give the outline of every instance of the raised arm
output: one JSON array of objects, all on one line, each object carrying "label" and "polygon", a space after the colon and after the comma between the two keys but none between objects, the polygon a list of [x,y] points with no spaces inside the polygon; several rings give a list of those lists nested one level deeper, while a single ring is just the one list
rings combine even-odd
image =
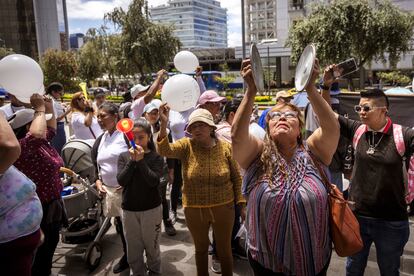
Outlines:
[{"label": "raised arm", "polygon": [[318,92],[315,85],[315,81],[318,77],[320,71],[318,59],[315,61],[312,76],[308,84],[305,88],[308,94],[308,97],[313,109],[319,120],[320,126],[308,139],[307,141],[310,151],[326,165],[331,164],[332,157],[335,152],[338,145],[340,131],[339,130],[339,124],[336,116],[329,104]]},{"label": "raised arm", "polygon": [[254,104],[255,97],[257,90],[253,77],[253,72],[249,60],[243,60],[241,74],[247,85],[247,89],[244,97],[235,115],[231,130],[232,144],[232,150],[234,159],[236,160],[243,169],[247,169],[252,162],[262,150],[263,146],[262,142],[255,137],[249,134],[250,119]]},{"label": "raised arm", "polygon": [[57,123],[53,107],[53,104],[52,99],[48,98],[49,97],[44,97],[45,107],[46,114],[52,114],[52,118],[46,122],[48,127],[55,129],[57,128]]},{"label": "raised arm", "polygon": [[47,127],[45,114],[46,110],[45,103],[42,95],[37,94],[33,94],[30,99],[30,102],[32,106],[35,111],[33,120],[30,126],[30,127],[29,131],[31,135],[37,138],[46,138],[46,131]]},{"label": "raised arm", "polygon": [[174,143],[169,143],[167,131],[167,126],[169,118],[169,106],[165,103],[160,106],[159,110],[160,118],[160,132],[158,136],[157,143],[157,150],[160,155],[169,158],[182,159],[185,153],[187,146],[187,138],[183,138],[179,140]]},{"label": "raised arm", "polygon": [[198,66],[196,70],[196,80],[199,86],[200,90],[200,94],[204,93],[206,90],[206,88],[204,82],[202,78],[202,67],[200,66]]},{"label": "raised arm", "polygon": [[0,113],[0,156],[2,157],[0,161],[0,174],[5,173],[10,166],[17,160],[20,154],[21,150],[20,145],[12,129],[9,124],[4,117]]},{"label": "raised arm", "polygon": [[152,101],[152,100],[156,94],[156,93],[159,89],[159,87],[163,78],[163,76],[167,74],[167,71],[163,69],[162,69],[157,72],[157,76],[155,80],[150,87],[147,92],[144,96],[144,100],[145,104],[147,104]]}]

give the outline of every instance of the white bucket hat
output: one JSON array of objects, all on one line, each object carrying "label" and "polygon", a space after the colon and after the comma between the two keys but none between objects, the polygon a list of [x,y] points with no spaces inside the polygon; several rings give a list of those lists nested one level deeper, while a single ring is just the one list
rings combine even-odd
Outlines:
[{"label": "white bucket hat", "polygon": [[[9,123],[13,130],[21,127],[31,122],[34,118],[35,110],[26,108],[26,109],[19,110],[14,113],[8,120]],[[50,114],[45,114],[46,120],[50,120],[51,119],[53,114],[48,113]]]}]

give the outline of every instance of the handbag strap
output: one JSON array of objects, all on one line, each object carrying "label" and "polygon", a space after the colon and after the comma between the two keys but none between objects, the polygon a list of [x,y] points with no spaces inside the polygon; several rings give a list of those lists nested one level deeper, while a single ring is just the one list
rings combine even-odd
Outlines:
[{"label": "handbag strap", "polygon": [[93,131],[91,127],[89,125],[89,129],[94,138],[95,140],[96,138],[96,136]]}]

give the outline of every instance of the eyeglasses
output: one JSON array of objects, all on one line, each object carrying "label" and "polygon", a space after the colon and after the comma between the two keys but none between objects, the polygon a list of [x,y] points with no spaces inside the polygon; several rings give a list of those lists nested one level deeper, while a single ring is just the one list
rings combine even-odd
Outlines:
[{"label": "eyeglasses", "polygon": [[387,108],[385,106],[377,107],[373,107],[366,105],[363,106],[357,105],[354,106],[354,111],[358,113],[363,112],[361,111],[368,112],[369,112],[375,109]]},{"label": "eyeglasses", "polygon": [[283,116],[287,119],[292,119],[297,118],[298,113],[295,111],[291,111],[281,112],[275,111],[277,112],[269,112],[269,117],[271,120],[275,120],[277,121]]},{"label": "eyeglasses", "polygon": [[82,101],[86,99],[84,97],[80,97],[79,99],[78,97],[78,101]]}]

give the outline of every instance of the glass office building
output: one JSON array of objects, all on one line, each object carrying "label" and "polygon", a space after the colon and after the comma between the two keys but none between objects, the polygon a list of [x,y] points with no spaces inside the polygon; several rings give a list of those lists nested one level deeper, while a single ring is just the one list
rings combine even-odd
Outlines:
[{"label": "glass office building", "polygon": [[211,0],[170,0],[167,4],[151,8],[150,11],[151,20],[155,23],[173,25],[175,29],[174,34],[180,39],[183,48],[189,49],[194,48],[227,48],[227,10],[221,7],[219,1]]},{"label": "glass office building", "polygon": [[0,47],[12,48],[17,53],[24,54],[36,59],[48,48],[52,48],[60,50],[68,50],[68,28],[67,23],[66,0],[1,0],[0,9]]}]

